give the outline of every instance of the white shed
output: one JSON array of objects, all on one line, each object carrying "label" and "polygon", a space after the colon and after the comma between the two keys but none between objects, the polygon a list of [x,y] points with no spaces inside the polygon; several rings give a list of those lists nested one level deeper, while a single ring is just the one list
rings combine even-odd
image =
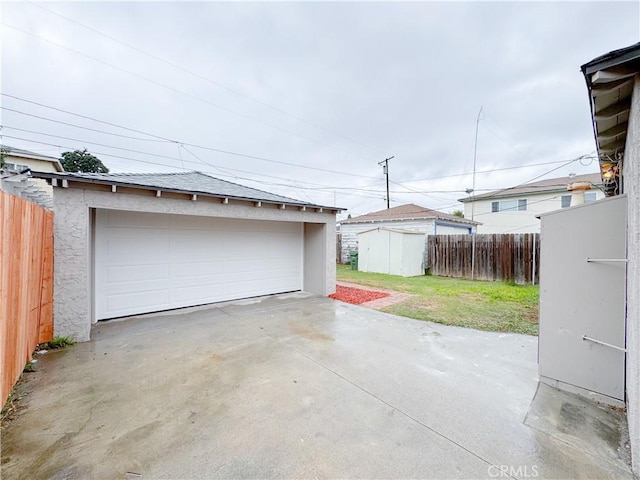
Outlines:
[{"label": "white shed", "polygon": [[405,277],[423,275],[424,271],[423,261],[425,245],[424,233],[420,232],[382,227],[378,227],[358,233],[358,270],[366,272],[380,273],[403,276]]}]

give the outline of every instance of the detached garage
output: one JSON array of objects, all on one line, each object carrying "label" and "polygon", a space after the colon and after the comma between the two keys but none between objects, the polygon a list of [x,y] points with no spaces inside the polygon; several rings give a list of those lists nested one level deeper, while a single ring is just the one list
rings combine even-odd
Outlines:
[{"label": "detached garage", "polygon": [[54,188],[55,285],[54,298],[54,335],[72,336],[81,341],[89,340],[91,325],[100,320],[279,293],[303,291],[325,296],[335,291],[335,208],[310,204],[224,181],[199,172],[161,174],[115,174],[41,173],[33,174],[51,182]]}]

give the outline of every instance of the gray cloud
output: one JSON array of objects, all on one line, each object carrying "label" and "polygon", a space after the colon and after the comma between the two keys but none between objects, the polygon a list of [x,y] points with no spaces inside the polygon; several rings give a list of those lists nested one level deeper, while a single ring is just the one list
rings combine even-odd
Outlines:
[{"label": "gray cloud", "polygon": [[[45,3],[43,6],[214,81],[209,82],[123,46],[28,3],[9,3],[4,6],[4,22],[96,58],[92,60],[10,28],[3,28],[2,92],[177,140],[312,167],[354,174],[349,176],[237,157],[164,142],[123,139],[2,111],[3,134],[103,153],[102,160],[114,171],[171,171],[170,167],[110,157],[106,154],[207,171],[253,186],[322,203],[337,203],[358,213],[384,208],[384,185],[379,161],[392,154],[391,179],[414,190],[446,193],[418,194],[394,184],[392,200],[451,210],[471,182],[471,175],[418,182],[414,181],[472,171],[474,125],[481,104],[484,109],[478,144],[478,171],[572,158],[594,151],[588,101],[579,66],[597,55],[638,41],[638,3],[528,3],[524,2],[380,3],[83,3]],[[554,165],[477,175],[478,189],[500,188],[520,183],[553,169]],[[2,106],[113,132],[126,132],[4,97]],[[67,149],[7,138],[4,143],[56,155]],[[94,142],[173,157],[174,161],[87,143]],[[573,164],[555,173],[596,171],[595,165]],[[78,139],[73,141],[14,131],[9,126]],[[594,29],[595,20],[615,29]],[[318,184],[333,187],[326,190],[314,190]],[[245,95],[235,93],[213,83],[222,84]]]}]

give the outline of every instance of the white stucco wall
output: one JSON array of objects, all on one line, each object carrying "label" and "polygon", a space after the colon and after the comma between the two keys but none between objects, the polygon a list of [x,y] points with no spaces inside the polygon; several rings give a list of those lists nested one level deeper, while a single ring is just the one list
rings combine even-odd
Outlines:
[{"label": "white stucco wall", "polygon": [[[511,199],[527,199],[527,211],[514,211],[492,212],[492,202],[505,199],[495,198],[476,200],[473,213],[473,219],[483,224],[477,227],[477,233],[540,233],[540,221],[535,217],[541,214],[560,209],[562,196],[571,194],[567,192],[557,193],[531,194],[508,198]],[[464,218],[472,219],[472,202],[464,202]],[[590,192],[595,192],[597,200],[604,198],[603,192],[593,188]]]},{"label": "white stucco wall", "polygon": [[[263,207],[258,208],[249,203],[224,205],[219,201],[166,198],[71,188],[55,187],[54,195],[54,336],[71,336],[80,342],[89,340],[92,321],[92,234],[90,208],[128,210],[142,212],[195,215],[229,218],[300,222],[304,223],[325,224],[325,249],[318,254],[324,257],[323,265],[326,271],[321,289],[312,293],[327,295],[335,292],[335,214],[303,211],[294,207],[284,210]],[[318,241],[312,241],[311,245],[317,245]]]},{"label": "white stucco wall", "polygon": [[633,463],[633,468],[636,475],[640,477],[640,74],[636,78],[633,94],[623,168],[624,184],[624,190],[628,197],[628,206],[627,215],[628,231],[627,248],[628,254],[627,277],[627,379],[627,412]]}]

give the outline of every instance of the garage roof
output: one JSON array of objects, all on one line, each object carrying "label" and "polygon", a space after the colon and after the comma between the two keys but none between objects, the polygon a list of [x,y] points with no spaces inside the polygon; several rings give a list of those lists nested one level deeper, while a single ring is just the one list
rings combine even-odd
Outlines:
[{"label": "garage roof", "polygon": [[68,182],[75,182],[130,187],[151,190],[209,196],[232,199],[316,208],[322,208],[328,210],[343,210],[342,208],[317,205],[278,195],[216,178],[203,172],[192,171],[188,172],[166,173],[82,173],[76,172],[54,173],[34,172],[32,176],[40,178],[51,179],[53,185],[57,187],[59,179],[63,181],[62,186],[68,186]]}]

